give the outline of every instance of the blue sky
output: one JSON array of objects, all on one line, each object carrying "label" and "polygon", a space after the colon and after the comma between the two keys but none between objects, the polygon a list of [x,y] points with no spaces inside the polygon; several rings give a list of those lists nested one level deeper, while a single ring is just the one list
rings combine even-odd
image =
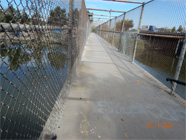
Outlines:
[{"label": "blue sky", "polygon": [[[144,13],[142,21],[142,25],[154,25],[159,28],[161,27],[165,27],[172,28],[174,25],[177,29],[181,24],[184,27],[186,24],[186,0],[155,0],[149,4],[145,6]],[[135,7],[139,6],[139,4],[135,4],[116,2],[111,2],[100,0],[85,0],[86,2],[86,7],[89,8],[105,9],[110,10],[110,9],[120,11],[127,11]],[[139,19],[140,10],[136,11],[137,12],[133,11],[134,14],[131,12],[127,18],[133,20],[135,28],[137,27]],[[95,14],[109,15],[109,12],[99,11],[89,11],[92,12]],[[116,13],[112,12],[112,15],[117,16],[122,14],[120,13]],[[150,0],[134,0],[137,1],[146,2]],[[102,22],[95,21],[100,24]]]},{"label": "blue sky", "polygon": [[[112,2],[100,0],[85,0],[86,6],[88,8],[102,9],[111,10],[123,11],[127,11],[140,5],[141,4],[132,4],[128,3],[116,2]],[[91,10],[90,12],[96,14],[106,15],[110,15],[109,12],[99,11],[95,11]],[[106,21],[107,21],[107,19],[103,19],[99,21],[97,20],[99,19],[93,19],[95,20],[94,24],[97,25],[102,23]],[[122,14],[123,13],[119,13],[113,12],[110,14],[113,16],[118,16]],[[134,0],[137,1],[146,2],[149,0]],[[98,17],[100,16],[96,16],[94,17]],[[104,18],[106,17],[101,17]]]},{"label": "blue sky", "polygon": [[[142,21],[142,25],[154,25],[159,28],[164,27],[173,28],[174,25],[177,29],[181,24],[184,28],[186,25],[186,0],[154,0],[154,1],[150,3],[145,6],[144,13]],[[86,6],[88,8],[104,9],[111,10],[109,9],[120,11],[127,11],[140,5],[141,4],[136,4],[117,2],[112,2],[100,0],[85,0]],[[136,10],[134,11],[129,13],[127,17],[129,19],[133,20],[134,22],[134,28],[137,28],[139,20],[139,18],[140,10]],[[109,15],[109,12],[99,11],[89,11],[95,13],[93,14]],[[0,0],[0,4],[2,4],[6,9],[8,5],[7,0]],[[96,19],[94,20],[95,22],[93,23],[97,23],[96,25],[100,24],[106,21],[107,21],[107,19],[101,20]],[[62,1],[61,6],[68,7],[68,3],[67,5],[63,4],[68,2],[68,0],[60,0]],[[15,2],[20,3],[20,0],[8,0],[12,2],[13,6],[15,6]],[[122,14],[123,13],[119,13],[111,12],[112,16],[117,16]],[[146,2],[150,0],[133,0],[136,1]],[[54,6],[54,7],[58,5],[55,2],[55,0],[53,0]],[[24,5],[25,5],[26,0],[21,0]],[[20,10],[21,9],[21,5],[19,5]],[[99,16],[94,16],[97,17]]]},{"label": "blue sky", "polygon": [[[88,8],[103,9],[109,10],[113,9],[111,10],[123,11],[127,11],[140,5],[141,4],[134,4],[126,3],[118,2],[114,2],[99,0],[85,0],[86,6]],[[99,11],[90,11],[96,14],[100,14],[109,15],[109,12]],[[112,12],[112,15],[117,16],[122,14],[120,13],[118,13]],[[137,1],[146,2],[150,0],[134,0]]]}]

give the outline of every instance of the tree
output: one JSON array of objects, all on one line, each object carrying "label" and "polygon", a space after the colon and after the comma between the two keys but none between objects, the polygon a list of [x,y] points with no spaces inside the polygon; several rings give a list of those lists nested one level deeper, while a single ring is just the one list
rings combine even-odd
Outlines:
[{"label": "tree", "polygon": [[102,25],[102,30],[108,31],[109,30],[109,26],[107,24],[103,24],[105,25]]},{"label": "tree", "polygon": [[[132,28],[134,26],[133,21],[134,20],[130,20],[129,19],[125,20],[124,26],[124,30],[127,31],[130,29],[128,28]],[[124,21],[118,21],[120,22],[116,22],[116,31],[121,31],[122,26],[123,22]]]},{"label": "tree", "polygon": [[30,21],[30,19],[27,13],[23,11],[24,12],[20,12],[17,10],[11,5],[9,5],[9,7],[5,10],[5,12],[6,10],[5,15],[1,9],[0,12],[0,22],[4,22],[8,23],[10,22],[14,23],[19,22],[22,24],[25,23],[29,23]]},{"label": "tree", "polygon": [[177,30],[179,32],[183,32],[183,28],[181,24]]},{"label": "tree", "polygon": [[92,24],[93,20],[93,13],[90,13],[88,10],[87,12],[89,19],[89,20]]},{"label": "tree", "polygon": [[30,19],[28,15],[25,11],[19,12],[20,11],[16,11],[16,16],[15,14],[16,20],[16,22],[18,22],[22,24],[26,24],[30,23],[31,20]]},{"label": "tree", "polygon": [[167,32],[169,32],[173,30],[166,27],[162,27],[157,29],[160,31]]},{"label": "tree", "polygon": [[32,24],[35,25],[37,25],[41,23],[42,21],[41,22],[41,17],[39,13],[36,12],[33,16],[32,14],[31,21],[32,19]]},{"label": "tree", "polygon": [[73,11],[74,21],[74,26],[77,26],[78,25],[79,17],[79,12],[77,8]]},{"label": "tree", "polygon": [[5,17],[2,10],[0,8],[0,22],[4,22],[5,18],[3,17]]},{"label": "tree", "polygon": [[133,21],[134,20],[127,20],[129,19],[125,20],[124,27],[125,31],[128,31],[130,27],[131,28],[134,26]]},{"label": "tree", "polygon": [[22,24],[27,23],[25,24],[29,24],[31,20],[30,19],[27,13],[25,12],[24,11],[21,15],[21,19],[20,23]]},{"label": "tree", "polygon": [[6,12],[4,16],[3,11],[0,11],[0,19],[1,17],[0,21],[8,23],[9,22],[15,23],[17,18],[16,15],[17,11],[15,9],[12,5],[8,5],[10,6],[6,9]]},{"label": "tree", "polygon": [[92,17],[93,17],[93,13],[90,13],[88,10],[87,13],[89,18]]},{"label": "tree", "polygon": [[172,28],[172,32],[175,32],[176,31],[176,27],[175,26]]},{"label": "tree", "polygon": [[121,31],[123,21],[122,23],[122,21],[118,21],[117,23],[116,21],[116,31]]},{"label": "tree", "polygon": [[94,25],[92,28],[92,32],[96,32],[96,27]]},{"label": "tree", "polygon": [[48,22],[49,24],[53,24],[62,26],[67,24],[66,10],[65,9],[61,9],[58,5],[55,9],[50,11],[50,17],[48,18]]}]

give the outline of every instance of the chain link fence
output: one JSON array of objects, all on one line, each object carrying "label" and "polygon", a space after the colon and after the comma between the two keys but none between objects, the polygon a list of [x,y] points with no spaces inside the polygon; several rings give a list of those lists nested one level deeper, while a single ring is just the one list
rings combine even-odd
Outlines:
[{"label": "chain link fence", "polygon": [[65,93],[64,86],[67,85],[72,73],[73,68],[76,66],[80,57],[89,32],[89,23],[84,0],[14,0],[0,0],[0,58],[1,94],[1,124],[0,128],[1,134],[1,139],[38,139],[45,126],[45,132],[49,134],[53,131],[57,121],[61,112],[61,108],[65,101],[68,93]]},{"label": "chain link fence", "polygon": [[[97,27],[97,34],[99,35],[109,42],[128,58],[131,62],[135,62],[164,84],[174,91],[180,96],[185,99],[186,99],[185,93],[186,89],[184,85],[177,85],[176,90],[174,88],[175,83],[171,84],[172,83],[166,81],[166,78],[175,79],[184,82],[186,81],[186,62],[185,57],[186,46],[184,41],[186,40],[186,1],[174,0],[152,0],[150,1],[122,14],[122,15],[112,19],[102,24]],[[182,62],[182,66],[181,68],[180,62]],[[105,26],[106,27],[110,30],[106,30]],[[112,39],[112,35],[114,36]],[[177,77],[179,74],[179,78]]]}]

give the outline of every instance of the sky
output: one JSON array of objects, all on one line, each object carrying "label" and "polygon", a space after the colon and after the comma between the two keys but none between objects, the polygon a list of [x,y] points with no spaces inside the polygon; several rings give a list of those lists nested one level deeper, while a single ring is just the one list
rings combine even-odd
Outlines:
[{"label": "sky", "polygon": [[[105,0],[85,0],[86,6],[88,8],[102,9],[111,10],[123,11],[127,11],[140,5],[142,4],[123,3],[121,2],[103,1]],[[109,12],[99,11],[90,11],[96,14],[101,13],[99,14],[104,14],[109,15]],[[121,13],[117,13],[113,12],[112,15],[116,16],[121,15]],[[134,0],[137,1],[142,2],[146,2],[150,0]]]},{"label": "sky", "polygon": [[[159,28],[163,27],[172,28],[175,26],[178,30],[178,28],[181,24],[183,28],[184,27],[186,26],[186,0],[154,0],[154,1],[146,5],[144,9],[144,12],[142,20],[142,25],[153,25]],[[141,4],[135,4],[118,2],[114,2],[99,0],[85,0],[87,9],[88,8],[103,9],[111,10],[109,9],[120,11],[127,11],[132,9],[140,5]],[[134,26],[136,29],[139,23],[139,18],[141,10],[139,10],[141,9],[130,12],[127,17],[127,18],[133,20],[134,22]],[[95,11],[91,10],[90,12],[95,13],[93,14],[109,15],[109,12],[99,11]],[[102,20],[98,21],[99,20],[95,18],[94,25],[98,25],[106,21],[108,20],[106,19]],[[117,16],[122,14],[123,13],[118,13],[112,12],[112,15]],[[134,0],[137,1],[146,2],[150,0]],[[99,16],[94,16],[97,17]]]},{"label": "sky", "polygon": [[[110,10],[123,11],[127,11],[132,9],[140,5],[140,4],[123,3],[121,2],[113,2],[101,0],[85,0],[86,6],[88,8],[103,9]],[[91,13],[96,14],[105,15],[109,15],[111,14],[109,12],[102,11],[98,11],[90,10]],[[98,21],[98,19],[93,19],[96,21],[92,24],[97,25],[98,25],[108,20],[106,19],[102,19]],[[122,14],[123,13],[120,13],[112,12],[111,15],[114,16],[118,16]],[[134,1],[146,2],[149,0],[136,0]],[[107,17],[99,16],[94,16],[97,17],[105,18]]]},{"label": "sky", "polygon": [[[172,28],[175,26],[177,29],[181,25],[186,28],[186,0],[154,0],[154,1],[146,5],[145,4],[144,12],[142,20],[142,26],[145,25],[153,25],[159,28],[163,27]],[[86,6],[88,8],[103,9],[112,10],[123,11],[127,11],[132,9],[140,5],[141,4],[124,3],[120,2],[116,2],[100,0],[85,0]],[[127,19],[135,21],[134,22],[134,28],[137,28],[139,23],[139,19],[141,10],[137,9],[127,14]],[[6,9],[7,5],[8,5],[7,1],[11,2],[16,7],[15,2],[20,3],[20,1],[25,5],[27,0],[0,0],[0,4],[5,6]],[[62,7],[68,7],[69,0],[50,0],[53,2],[54,6],[58,6],[55,1],[56,1],[60,2]],[[105,19],[94,19],[94,25],[98,25],[103,23],[109,20],[109,18],[107,17],[100,17],[103,18],[107,18]],[[106,15],[110,15],[110,14],[109,12],[99,11],[95,11],[91,10],[90,12],[91,12],[95,14]],[[112,12],[111,15],[114,16],[118,16],[122,14],[123,13],[120,13]],[[135,1],[146,2],[150,0],[130,0]],[[19,8],[21,8],[21,6],[19,3]],[[67,3],[65,6],[65,2]],[[94,17],[98,17],[100,16],[96,16]]]}]

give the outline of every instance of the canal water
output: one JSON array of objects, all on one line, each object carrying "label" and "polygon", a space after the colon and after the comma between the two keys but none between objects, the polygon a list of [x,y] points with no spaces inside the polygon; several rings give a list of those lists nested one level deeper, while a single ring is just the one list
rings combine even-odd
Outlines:
[{"label": "canal water", "polygon": [[[166,39],[159,39],[155,38],[155,40],[150,40],[142,39],[138,41],[138,45],[136,55],[135,62],[160,81],[168,87],[171,88],[171,83],[166,81],[166,78],[173,78],[174,80],[174,76],[176,71],[176,67],[178,62],[179,56],[175,56],[175,52],[177,45],[178,40]],[[177,85],[176,92],[176,93],[184,99],[186,99],[186,90],[185,86],[179,85]],[[184,59],[184,60],[179,78],[179,80],[184,81],[186,81],[186,59]]]},{"label": "canal water", "polygon": [[[138,39],[135,59],[135,63],[136,63],[148,72],[153,76],[164,84],[168,87],[171,88],[171,83],[166,81],[166,78],[170,78],[174,79],[175,74],[178,61],[180,52],[183,44],[183,40],[179,41],[178,39],[166,38],[154,37],[144,36],[140,36]],[[125,55],[131,60],[132,60],[135,43],[137,35],[137,33],[124,32],[121,39],[121,47],[122,47],[120,51]],[[178,84],[175,92],[184,99],[186,99],[186,87]],[[180,74],[179,79],[181,81],[186,81],[186,55],[185,57]]]},{"label": "canal water", "polygon": [[6,139],[23,139],[38,138],[49,116],[51,111],[67,77],[66,44],[50,44],[48,48],[46,44],[38,43],[33,41],[33,42],[22,44],[12,43],[14,44],[8,43],[0,44],[1,46],[0,57],[1,91],[0,95],[1,99],[1,131],[2,129],[1,137],[3,140],[6,136]]}]

